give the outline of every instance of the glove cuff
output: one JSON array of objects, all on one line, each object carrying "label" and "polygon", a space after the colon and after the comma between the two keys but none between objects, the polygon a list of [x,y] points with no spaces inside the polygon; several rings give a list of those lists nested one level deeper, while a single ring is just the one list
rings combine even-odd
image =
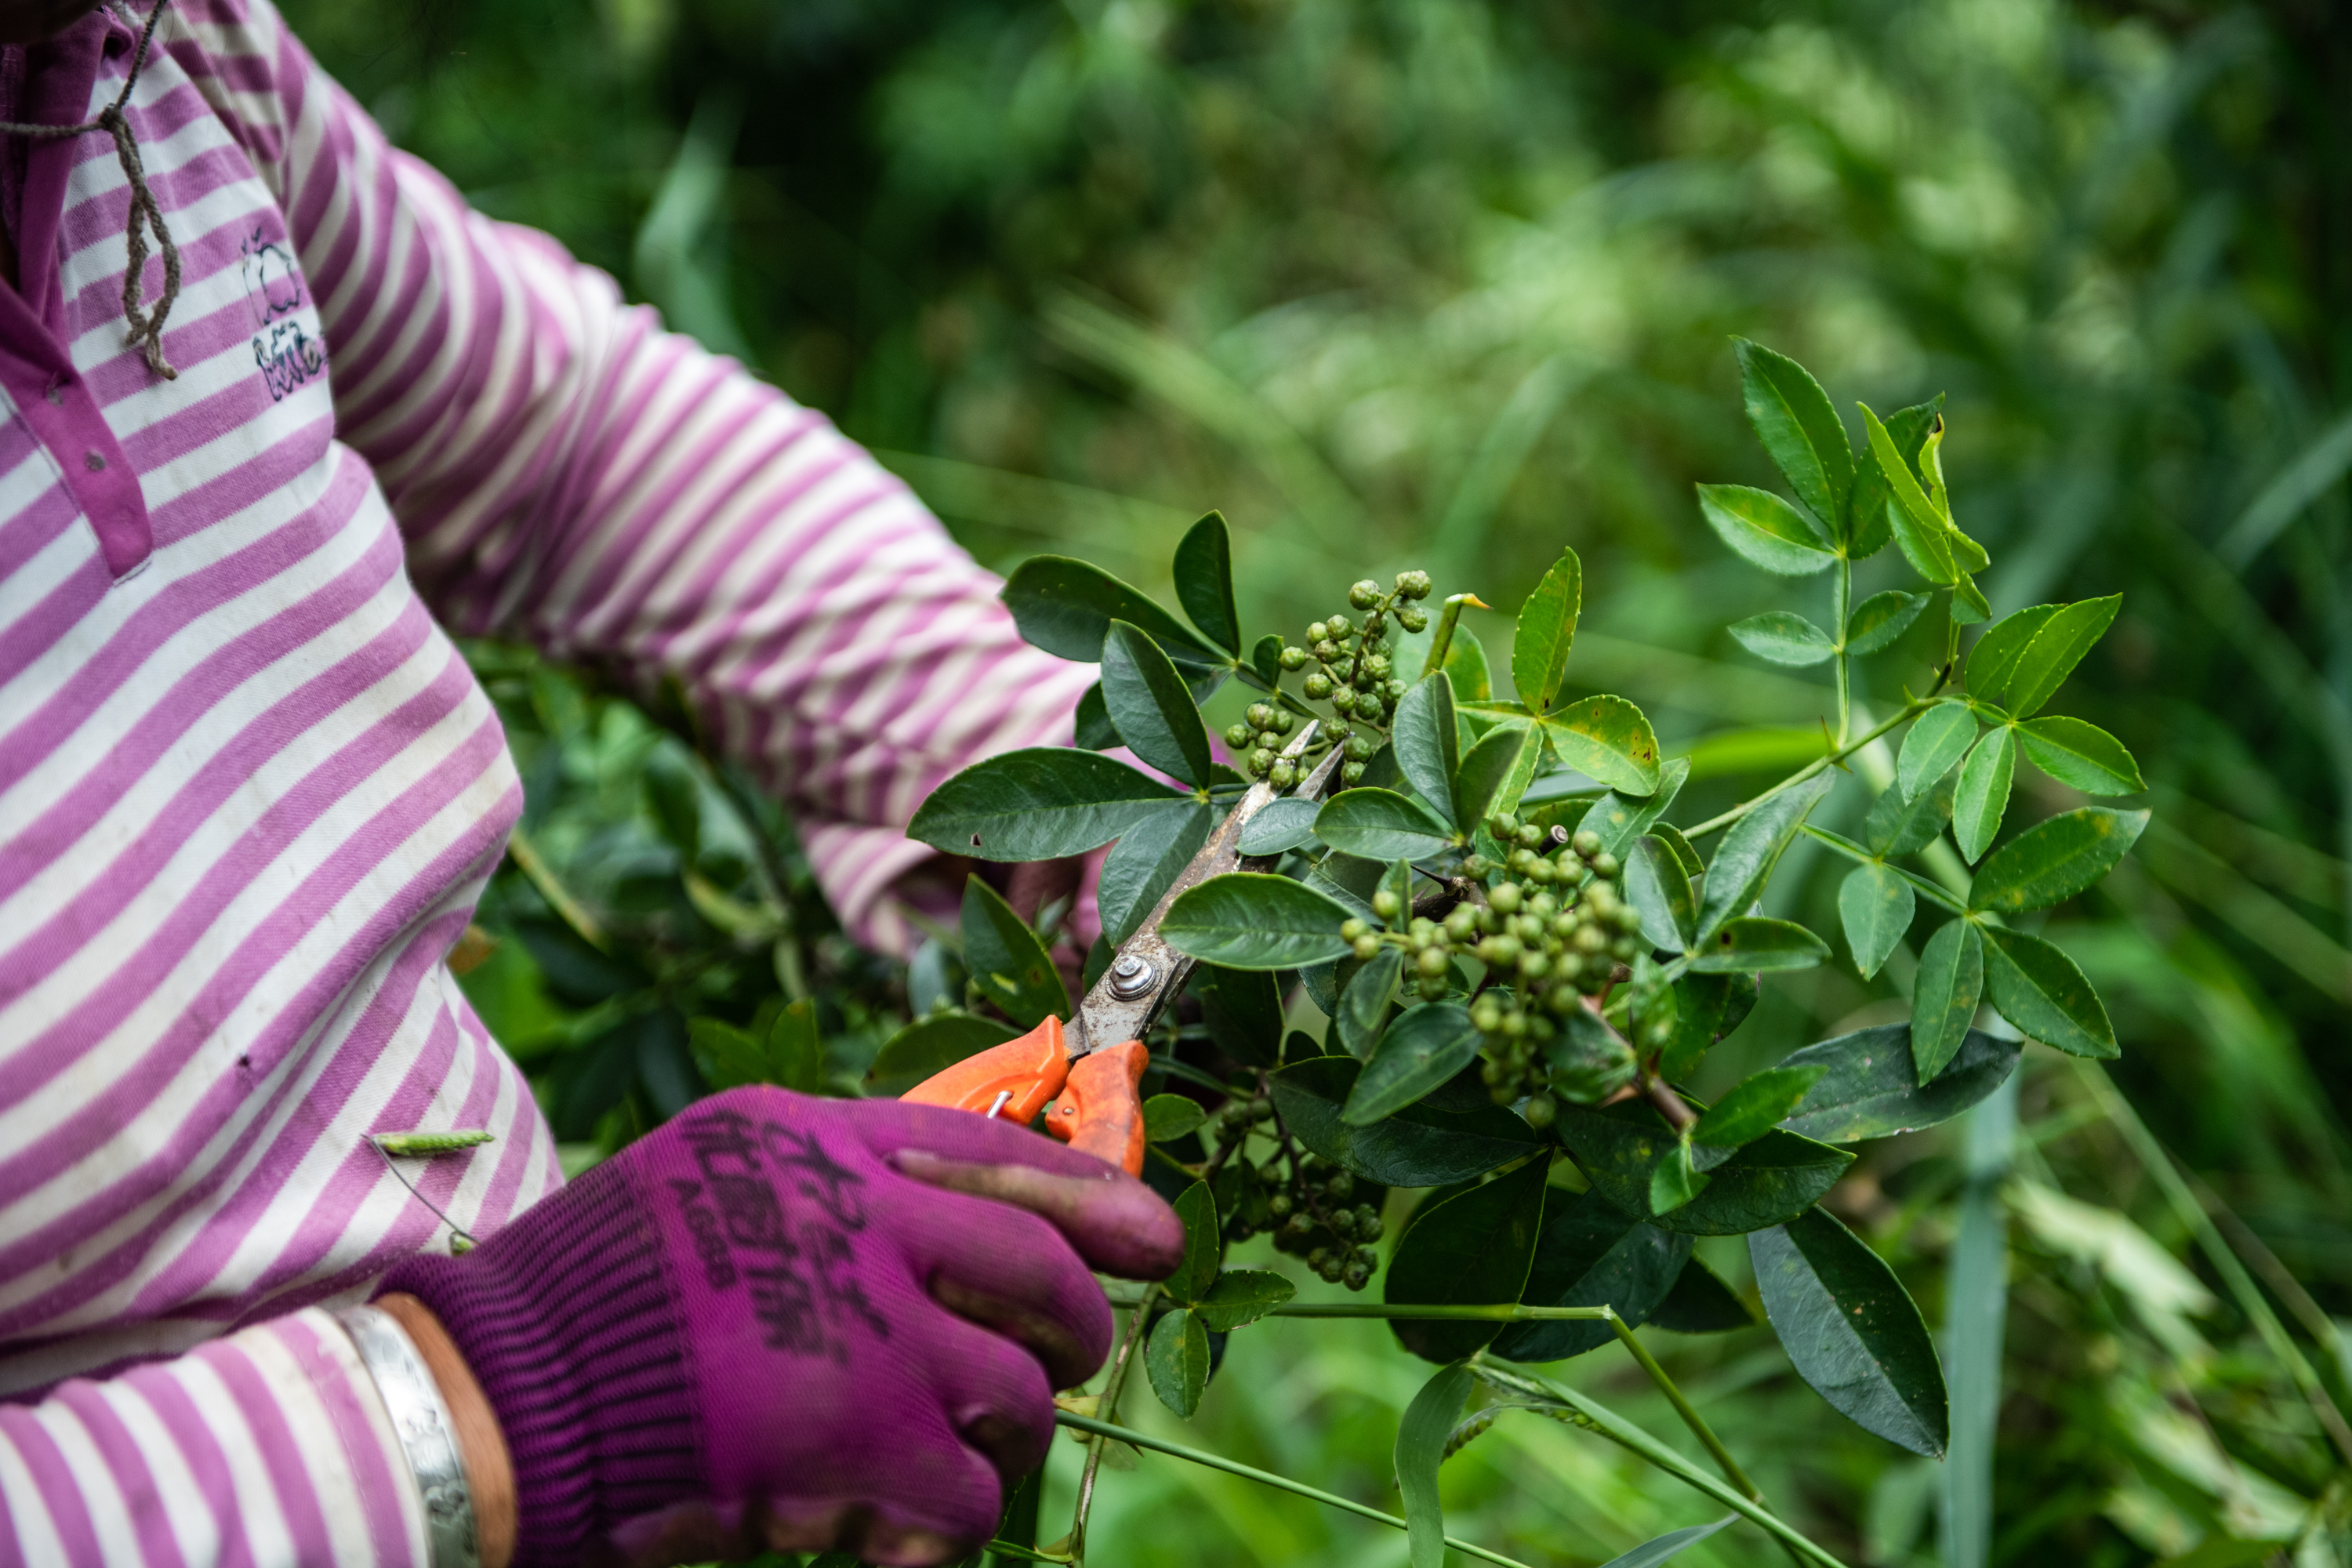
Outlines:
[{"label": "glove cuff", "polygon": [[437,1316],[485,1391],[510,1453],[520,1505],[515,1568],[551,1568],[577,1562],[583,1547],[623,1521],[700,1494],[695,1409],[684,1337],[648,1209],[620,1170],[605,1165],[551,1194],[511,1225],[462,1258],[413,1257],[393,1267],[377,1292],[412,1292]]}]

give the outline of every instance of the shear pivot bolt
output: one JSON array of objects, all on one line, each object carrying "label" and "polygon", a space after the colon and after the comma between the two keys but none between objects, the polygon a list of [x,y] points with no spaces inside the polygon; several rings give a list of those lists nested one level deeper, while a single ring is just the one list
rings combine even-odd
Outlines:
[{"label": "shear pivot bolt", "polygon": [[1145,959],[1133,954],[1125,954],[1117,959],[1109,972],[1111,994],[1122,1000],[1131,1000],[1147,993],[1157,980],[1154,966]]}]

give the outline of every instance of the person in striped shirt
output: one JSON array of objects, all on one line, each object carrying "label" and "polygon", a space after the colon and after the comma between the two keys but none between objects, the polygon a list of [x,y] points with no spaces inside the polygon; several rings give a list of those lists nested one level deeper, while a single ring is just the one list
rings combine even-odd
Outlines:
[{"label": "person in striped shirt", "polygon": [[[0,1563],[530,1564],[837,1546],[887,1563],[940,1562],[990,1532],[1003,1480],[1043,1458],[1051,1394],[1100,1363],[1110,1321],[1087,1265],[1148,1276],[1171,1267],[1181,1234],[1139,1184],[1021,1131],[939,1110],[743,1090],[709,1101],[568,1187],[526,1084],[467,1006],[445,963],[520,808],[496,716],[444,630],[514,637],[685,688],[710,731],[789,799],[819,877],[849,929],[884,948],[905,942],[900,898],[929,854],[902,835],[915,804],[950,773],[1000,749],[1066,742],[1087,671],[1024,647],[982,573],[899,484],[814,413],[674,334],[542,235],[487,220],[385,138],[259,0],[171,0],[152,16],[79,0],[0,0]],[[370,1149],[375,1131],[488,1128],[496,1142],[434,1163],[424,1194],[485,1245],[462,1260],[425,1255],[439,1223]]]}]

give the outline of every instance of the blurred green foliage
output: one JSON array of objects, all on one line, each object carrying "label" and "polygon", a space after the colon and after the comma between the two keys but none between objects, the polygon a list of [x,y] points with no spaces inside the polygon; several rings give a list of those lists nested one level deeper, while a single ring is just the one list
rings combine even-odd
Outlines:
[{"label": "blurred green foliage", "polygon": [[[2343,1402],[2331,1313],[2352,1313],[2345,1018],[2352,990],[2352,617],[2345,599],[2352,355],[2352,37],[2320,4],[1603,0],[481,0],[355,8],[294,0],[296,30],[389,129],[495,215],[537,225],[881,452],[992,565],[1062,549],[1157,587],[1175,530],[1212,504],[1234,521],[1245,621],[1295,627],[1356,577],[1414,564],[1515,606],[1566,536],[1594,584],[1573,676],[1640,700],[1668,743],[1728,720],[1750,732],[1702,752],[1692,789],[1725,804],[1786,768],[1830,709],[1827,681],[1764,668],[1722,628],[1784,598],[1717,546],[1692,502],[1694,479],[1775,483],[1741,422],[1730,332],[1795,353],[1838,397],[1890,408],[1948,391],[1951,486],[1991,554],[1993,610],[2123,592],[2123,617],[2070,688],[2072,704],[2142,759],[2158,816],[2132,860],[2048,929],[2099,982],[2129,1048],[2116,1079],[2155,1131],[2244,1222],[2231,1230]],[[1826,1416],[1766,1344],[1667,1340],[1672,1365],[1780,1505],[1851,1560],[1873,1563],[2335,1563],[2347,1473],[2160,1189],[2072,1068],[2031,1058],[2006,1208],[1972,1211],[1961,1138],[1899,1140],[1848,1178],[1842,1207],[1944,1321],[1943,1267],[1969,1212],[2007,1212],[2014,1258],[1990,1541],[1936,1522],[1941,1477]],[[508,1043],[534,1060],[567,1138],[614,1138],[692,1086],[691,1013],[771,1030],[789,993],[778,942],[803,958],[844,1079],[904,1011],[903,980],[839,942],[775,822],[633,706],[495,661],[548,864],[626,934],[627,985],[562,991],[545,893],[505,872],[485,921],[515,936],[467,983]],[[1282,1323],[1245,1350],[1265,1373],[1213,1384],[1192,1440],[1376,1501],[1414,1372],[1376,1329]],[[1700,1511],[1572,1431],[1525,1417],[1447,1467],[1456,1530],[1543,1563],[1592,1563]],[[1402,1539],[1150,1458],[1109,1483],[1096,1537],[1138,1563],[1402,1561]],[[1783,986],[1710,1065],[1725,1082],[1834,1028],[1904,1017],[1902,952],[1874,984],[1827,967]],[[686,770],[720,833],[698,875],[728,905],[690,895],[645,763]],[[623,996],[641,1033],[619,1110],[563,1121],[564,1096]],[[1664,1432],[1605,1352],[1570,1370]],[[1803,871],[1785,875],[1824,930],[1840,866]],[[1751,1562],[1761,1542],[1731,1531],[1682,1561]]]}]

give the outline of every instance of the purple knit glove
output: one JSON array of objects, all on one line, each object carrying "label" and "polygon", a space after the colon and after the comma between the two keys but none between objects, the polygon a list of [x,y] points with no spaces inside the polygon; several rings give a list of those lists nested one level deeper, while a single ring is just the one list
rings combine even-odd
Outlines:
[{"label": "purple knit glove", "polygon": [[936,1107],[816,1099],[755,1086],[709,1098],[529,1210],[463,1258],[415,1257],[394,1267],[381,1289],[415,1293],[440,1318],[485,1390],[512,1455],[520,1502],[518,1568],[609,1556],[652,1563],[750,1552],[846,1550],[879,1564],[927,1564],[952,1558],[990,1536],[1000,1515],[1003,1484],[1042,1465],[1052,1436],[1051,1390],[1076,1385],[1103,1363],[1114,1320],[1088,1266],[1126,1277],[1163,1278],[1181,1259],[1182,1226],[1161,1199],[1126,1173],[1018,1127]]}]

